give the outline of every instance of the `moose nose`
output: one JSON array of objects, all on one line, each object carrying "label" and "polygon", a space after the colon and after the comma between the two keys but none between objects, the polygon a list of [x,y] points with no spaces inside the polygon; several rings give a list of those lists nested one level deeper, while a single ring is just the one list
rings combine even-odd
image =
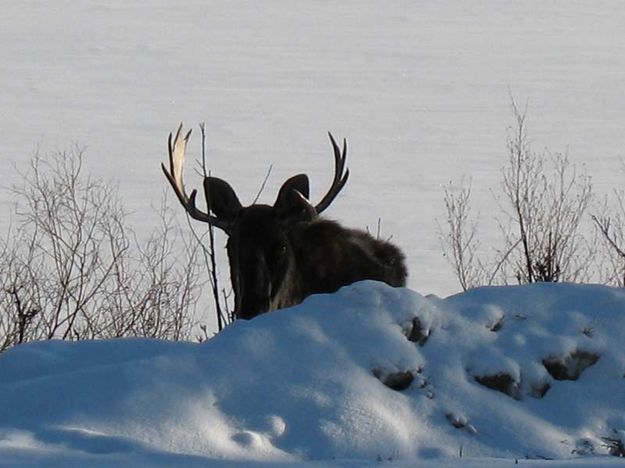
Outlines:
[{"label": "moose nose", "polygon": [[269,297],[264,297],[259,296],[255,297],[247,297],[243,300],[242,300],[239,308],[235,310],[235,314],[238,319],[250,319],[256,316],[266,312],[269,310]]},{"label": "moose nose", "polygon": [[255,267],[248,272],[248,274],[243,276],[239,285],[239,292],[235,307],[235,315],[239,318],[249,319],[255,316],[266,312],[270,310],[271,282],[269,271],[263,258],[256,262]]}]

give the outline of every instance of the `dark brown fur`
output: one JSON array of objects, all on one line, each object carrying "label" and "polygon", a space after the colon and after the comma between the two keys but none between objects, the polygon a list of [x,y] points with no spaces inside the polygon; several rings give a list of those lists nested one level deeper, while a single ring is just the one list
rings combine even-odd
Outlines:
[{"label": "dark brown fur", "polygon": [[276,216],[274,207],[260,205],[242,208],[228,242],[228,252],[233,286],[235,293],[235,313],[238,318],[250,318],[265,312],[298,304],[310,294],[334,292],[343,286],[365,279],[378,280],[397,287],[404,286],[407,275],[403,253],[391,243],[377,239],[363,231],[345,228],[336,222],[320,218],[292,223],[282,221]]},{"label": "dark brown fur", "polygon": [[293,259],[297,278],[293,279],[297,287],[293,293],[293,298],[298,304],[309,294],[334,292],[342,286],[366,279],[378,280],[397,287],[404,286],[407,274],[403,255],[397,247],[387,242],[376,239],[364,231],[344,228],[334,221],[319,219],[311,222],[299,224],[290,229],[287,235],[293,250]]}]

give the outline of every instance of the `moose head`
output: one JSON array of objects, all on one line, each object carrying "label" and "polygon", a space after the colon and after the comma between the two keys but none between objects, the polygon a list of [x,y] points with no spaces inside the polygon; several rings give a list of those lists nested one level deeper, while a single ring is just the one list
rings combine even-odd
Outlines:
[{"label": "moose head", "polygon": [[378,279],[394,286],[404,286],[406,274],[402,253],[393,245],[372,237],[366,232],[344,228],[338,224],[318,217],[332,202],[346,184],[350,172],[346,167],[347,145],[345,139],[341,150],[330,132],[329,137],[334,151],[335,169],[332,184],[319,203],[314,205],[309,202],[309,181],[307,175],[301,174],[292,177],[283,184],[273,205],[257,204],[243,207],[231,185],[216,177],[205,177],[203,182],[207,211],[201,211],[196,205],[197,189],[187,196],[182,177],[182,172],[186,149],[191,130],[183,137],[181,124],[175,136],[169,135],[169,171],[162,163],[162,168],[181,203],[191,217],[223,230],[228,237],[227,246],[231,279],[235,300],[234,314],[236,318],[248,319],[265,312],[297,304],[310,294],[335,291],[342,286],[363,279]]}]

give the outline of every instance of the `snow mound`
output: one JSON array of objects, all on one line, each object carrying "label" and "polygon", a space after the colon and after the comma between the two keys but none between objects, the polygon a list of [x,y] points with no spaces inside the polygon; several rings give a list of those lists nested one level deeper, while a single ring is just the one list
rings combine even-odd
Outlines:
[{"label": "snow mound", "polygon": [[40,342],[13,348],[0,357],[0,460],[36,464],[42,460],[119,463],[141,460],[152,466],[169,463],[190,466],[217,460],[297,463],[314,460],[446,460],[462,458],[508,458],[562,459],[623,453],[625,434],[625,291],[601,286],[553,284],[478,289],[443,299],[368,281],[349,286],[332,295],[312,296],[299,306],[236,323],[205,344],[175,343],[139,339],[81,342]]}]

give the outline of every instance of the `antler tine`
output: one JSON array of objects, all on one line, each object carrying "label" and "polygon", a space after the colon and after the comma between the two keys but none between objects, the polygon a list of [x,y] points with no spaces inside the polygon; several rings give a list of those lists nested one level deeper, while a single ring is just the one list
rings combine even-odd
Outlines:
[{"label": "antler tine", "polygon": [[168,141],[169,159],[170,170],[168,171],[165,164],[161,163],[161,167],[164,173],[180,202],[191,217],[197,220],[208,223],[225,230],[227,226],[217,218],[209,214],[198,209],[196,203],[197,190],[193,189],[189,197],[186,193],[182,176],[187,142],[189,139],[192,131],[190,129],[182,139],[181,137],[182,127],[182,122],[177,130],[175,137],[170,132]]},{"label": "antler tine", "polygon": [[334,176],[333,181],[328,191],[321,200],[315,207],[316,212],[319,214],[329,207],[332,202],[345,185],[349,176],[349,169],[345,169],[347,154],[347,144],[346,139],[343,139],[343,146],[341,151],[332,134],[328,131],[328,135],[332,144],[334,153],[335,165]]}]

